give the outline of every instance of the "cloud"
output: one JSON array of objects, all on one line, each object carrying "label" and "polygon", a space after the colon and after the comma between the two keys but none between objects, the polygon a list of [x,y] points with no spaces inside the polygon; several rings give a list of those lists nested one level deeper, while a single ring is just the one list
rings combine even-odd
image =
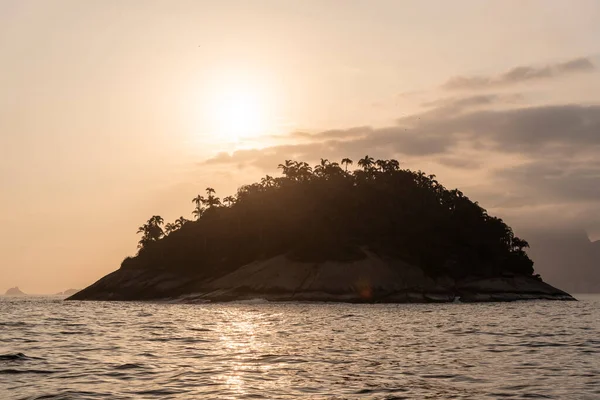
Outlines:
[{"label": "cloud", "polygon": [[548,65],[543,67],[525,66],[516,67],[504,73],[497,76],[457,76],[449,79],[441,88],[448,90],[468,90],[485,89],[503,87],[534,80],[539,80],[557,77],[574,73],[595,71],[596,67],[588,58],[577,58],[566,62]]},{"label": "cloud", "polygon": [[427,108],[433,108],[438,113],[445,111],[449,113],[457,113],[468,109],[485,108],[494,105],[513,105],[522,102],[524,98],[521,94],[516,93],[514,94],[487,94],[458,97],[448,97],[422,103],[421,106]]},{"label": "cloud", "polygon": [[436,162],[442,165],[447,166],[452,168],[469,169],[476,168],[481,166],[481,162],[471,158],[467,158],[454,156],[445,156],[436,158]]},{"label": "cloud", "polygon": [[[309,160],[322,156],[332,157],[362,156],[366,153],[377,153],[380,158],[398,154],[413,157],[451,156],[453,147],[465,143],[488,150],[528,155],[555,154],[571,157],[581,151],[600,150],[600,106],[560,105],[515,108],[496,110],[482,109],[449,114],[445,105],[428,111],[399,119],[397,125],[379,128],[363,127],[325,131],[313,134],[302,134],[302,139],[307,143],[279,145],[262,149],[240,150],[231,154],[222,153],[206,161],[211,164],[228,163],[246,164],[273,169],[265,160],[278,162],[287,159],[305,158]],[[448,165],[460,166],[455,156],[453,161],[441,159]]]},{"label": "cloud", "polygon": [[550,159],[539,159],[520,165],[498,171],[494,174],[505,184],[508,184],[523,196],[543,198],[546,203],[559,203],[567,201],[574,202],[598,202],[600,198],[600,162],[594,162],[552,158]]},{"label": "cloud", "polygon": [[488,148],[500,151],[528,154],[546,152],[567,154],[591,147],[600,146],[600,105],[585,105],[567,104],[559,105],[514,108],[495,110],[478,110],[461,113],[447,113],[444,108],[436,109],[414,116],[399,119],[398,124],[402,126],[411,126],[411,132],[423,132],[433,141],[437,140],[445,142],[447,148],[457,142],[468,141],[474,144],[484,144]]}]

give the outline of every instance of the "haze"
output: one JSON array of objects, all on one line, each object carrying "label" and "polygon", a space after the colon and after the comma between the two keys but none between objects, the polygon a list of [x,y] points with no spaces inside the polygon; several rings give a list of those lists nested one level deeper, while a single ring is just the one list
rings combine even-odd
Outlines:
[{"label": "haze", "polygon": [[[434,173],[446,187],[458,187],[529,240],[541,232],[582,234],[583,242],[600,238],[600,4],[596,1],[252,1],[51,1],[0,0],[0,205],[2,209],[0,239],[0,292],[16,284],[27,293],[51,293],[85,286],[118,267],[123,257],[136,253],[137,227],[151,215],[160,214],[167,220],[191,216],[191,199],[209,185],[223,196],[267,173],[276,174],[276,164],[292,157],[307,160],[372,157],[400,159],[403,167]],[[546,264],[535,263],[537,272],[553,274],[552,258],[534,247]],[[561,285],[559,273],[552,283]]]}]

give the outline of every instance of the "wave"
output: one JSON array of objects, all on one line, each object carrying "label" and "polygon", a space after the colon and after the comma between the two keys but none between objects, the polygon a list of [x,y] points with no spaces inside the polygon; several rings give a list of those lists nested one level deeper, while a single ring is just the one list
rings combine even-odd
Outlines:
[{"label": "wave", "polygon": [[24,369],[23,370],[19,369],[4,369],[0,370],[0,375],[5,375],[26,374],[51,374],[56,373],[56,371],[46,370]]},{"label": "wave", "polygon": [[0,361],[18,361],[25,360],[34,359],[34,357],[29,357],[22,353],[9,353],[7,354],[0,354]]},{"label": "wave", "polygon": [[115,368],[115,369],[120,370],[134,369],[145,368],[143,365],[132,363],[128,363],[120,365],[116,367]]}]

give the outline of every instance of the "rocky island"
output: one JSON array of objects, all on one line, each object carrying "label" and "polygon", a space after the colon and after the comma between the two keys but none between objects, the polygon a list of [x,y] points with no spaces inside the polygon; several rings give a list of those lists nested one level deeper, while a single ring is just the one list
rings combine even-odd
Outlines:
[{"label": "rocky island", "polygon": [[366,156],[357,162],[359,169],[348,171],[353,161],[345,157],[340,164],[323,159],[313,168],[306,163],[288,160],[279,166],[284,176],[275,178],[267,175],[258,183],[242,186],[235,195],[220,199],[212,188],[194,198],[194,221],[181,218],[166,224],[160,216],[152,216],[137,232],[142,235],[137,254],[124,260],[118,270],[71,296],[68,300],[140,300],[227,301],[259,298],[271,301],[399,302],[506,301],[535,299],[574,300],[570,295],[543,282],[540,276],[534,274],[533,263],[525,251],[529,244],[514,235],[512,229],[456,189],[448,190],[432,175],[400,168],[397,160],[376,160]]},{"label": "rocky island", "polygon": [[6,291],[5,296],[23,296],[26,294],[17,287],[12,287],[14,288],[10,288]]}]

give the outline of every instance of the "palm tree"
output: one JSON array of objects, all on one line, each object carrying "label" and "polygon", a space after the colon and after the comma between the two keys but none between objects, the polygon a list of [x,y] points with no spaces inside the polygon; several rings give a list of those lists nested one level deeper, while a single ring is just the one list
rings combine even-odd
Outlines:
[{"label": "palm tree", "polygon": [[210,187],[209,186],[206,190],[208,196],[205,202],[206,203],[208,208],[212,208],[221,205],[220,199],[214,195],[216,193],[214,189]]},{"label": "palm tree", "polygon": [[387,166],[389,170],[395,171],[399,170],[399,166],[400,164],[397,160],[393,159],[387,161]]},{"label": "palm tree", "polygon": [[330,164],[328,160],[326,159],[321,158],[320,163],[314,167],[314,171],[315,175],[320,176],[322,176],[326,174],[327,168],[329,165]]},{"label": "palm tree", "polygon": [[386,170],[388,165],[388,161],[386,160],[378,160],[375,162],[376,166],[381,170],[379,171],[384,171]]},{"label": "palm tree", "polygon": [[352,165],[353,163],[353,161],[352,160],[348,158],[345,158],[341,160],[341,164],[344,165],[345,165],[345,171],[346,173],[348,169],[348,165]]},{"label": "palm tree", "polygon": [[204,203],[205,200],[203,196],[199,195],[196,196],[196,197],[192,199],[192,203],[195,203],[197,207]]},{"label": "palm tree", "polygon": [[285,160],[284,164],[280,164],[278,165],[278,169],[282,169],[282,172],[286,177],[291,178],[293,175],[294,170],[295,162],[291,160]]},{"label": "palm tree", "polygon": [[190,221],[186,219],[182,216],[179,217],[181,218],[179,218],[174,222],[178,229],[179,229],[185,225],[186,223],[190,222]]},{"label": "palm tree", "polygon": [[199,220],[203,213],[204,209],[201,207],[197,207],[192,211],[192,215],[194,216],[196,220]]},{"label": "palm tree", "polygon": [[167,223],[165,226],[165,231],[166,235],[168,235],[177,230],[178,228],[179,227],[175,224],[177,223]]},{"label": "palm tree", "polygon": [[164,223],[164,219],[160,216],[157,215],[153,216],[152,216],[148,222],[152,224],[152,225],[159,226],[163,224]]},{"label": "palm tree", "polygon": [[223,199],[223,202],[227,204],[228,207],[231,207],[235,202],[235,198],[232,196],[228,196]]},{"label": "palm tree", "polygon": [[143,235],[138,244],[138,248],[142,249],[142,248],[146,247],[149,243],[157,241],[164,236],[164,232],[161,226],[164,222],[163,218],[159,216],[155,215],[150,218],[145,224],[138,228],[137,233],[142,233]]},{"label": "palm tree", "polygon": [[196,207],[195,208],[192,213],[195,217],[197,219],[199,219],[203,213],[204,209],[203,205],[206,201],[206,200],[203,196],[199,195],[196,196],[196,197],[192,199],[192,203],[194,203]]},{"label": "palm tree", "polygon": [[304,162],[297,162],[295,166],[296,168],[296,177],[300,180],[309,180],[312,174],[312,167],[310,167],[308,163]]},{"label": "palm tree", "polygon": [[275,185],[275,181],[273,177],[269,175],[264,176],[266,177],[261,178],[261,185],[264,187],[272,187]]},{"label": "palm tree", "polygon": [[374,159],[373,158],[366,155],[366,156],[358,161],[358,166],[363,168],[366,171],[370,170],[372,167],[374,163]]}]

